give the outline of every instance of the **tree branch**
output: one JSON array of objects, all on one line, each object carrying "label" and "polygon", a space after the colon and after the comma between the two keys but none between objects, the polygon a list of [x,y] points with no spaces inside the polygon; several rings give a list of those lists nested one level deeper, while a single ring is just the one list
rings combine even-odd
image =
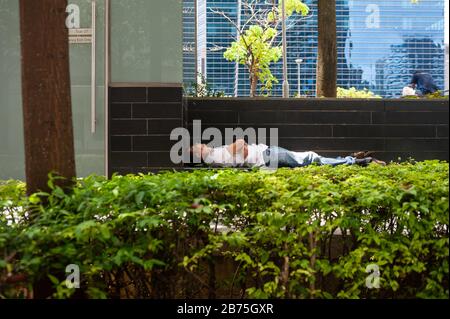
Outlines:
[{"label": "tree branch", "polygon": [[252,50],[251,46],[249,46],[245,38],[245,34],[243,33],[243,29],[240,28],[235,21],[234,21],[222,11],[212,9],[211,7],[210,10],[210,11],[223,17],[233,25],[237,31],[240,37],[241,37],[246,48],[251,54],[253,56]]}]

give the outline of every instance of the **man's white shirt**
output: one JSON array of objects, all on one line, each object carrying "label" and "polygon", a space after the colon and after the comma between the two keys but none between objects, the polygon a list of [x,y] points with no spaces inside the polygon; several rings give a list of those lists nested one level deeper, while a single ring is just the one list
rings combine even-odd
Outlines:
[{"label": "man's white shirt", "polygon": [[245,164],[250,167],[261,167],[265,166],[265,162],[264,159],[263,154],[268,148],[268,146],[264,144],[250,144],[252,145],[248,145],[248,155]]},{"label": "man's white shirt", "polygon": [[241,166],[256,167],[260,167],[265,166],[265,162],[263,156],[264,151],[268,149],[268,146],[264,144],[252,144],[247,146],[248,148],[248,155],[246,160],[242,154],[237,154],[234,156],[228,151],[228,146],[224,146],[213,148],[206,158],[204,159],[207,164],[216,165],[226,167],[237,167]]}]

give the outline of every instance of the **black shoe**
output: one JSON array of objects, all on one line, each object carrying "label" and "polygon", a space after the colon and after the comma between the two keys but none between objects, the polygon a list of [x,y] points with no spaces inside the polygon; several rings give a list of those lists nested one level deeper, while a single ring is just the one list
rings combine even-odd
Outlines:
[{"label": "black shoe", "polygon": [[363,166],[367,166],[371,163],[374,163],[382,166],[386,166],[387,164],[386,162],[370,157],[365,157],[367,158],[360,159],[356,159],[355,162],[358,165]]}]

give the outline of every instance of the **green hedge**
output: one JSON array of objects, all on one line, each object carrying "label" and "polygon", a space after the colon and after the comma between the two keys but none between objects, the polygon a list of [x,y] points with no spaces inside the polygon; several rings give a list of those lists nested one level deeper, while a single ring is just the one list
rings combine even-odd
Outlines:
[{"label": "green hedge", "polygon": [[[374,165],[364,168],[354,166],[328,167],[310,167],[292,170],[281,169],[274,173],[261,171],[211,170],[132,176],[115,176],[110,180],[94,176],[79,180],[70,195],[52,184],[52,193],[24,197],[24,184],[12,181],[0,183],[0,245],[0,297],[34,297],[48,280],[54,298],[82,297],[101,298],[193,298],[201,297],[266,298],[449,298],[449,212],[448,163],[430,162],[394,164],[384,167]],[[65,286],[65,267],[70,264],[80,265],[82,286],[75,293]],[[380,273],[380,289],[370,289],[366,286],[368,265],[378,265]],[[47,198],[45,206],[40,201],[43,195]]]}]

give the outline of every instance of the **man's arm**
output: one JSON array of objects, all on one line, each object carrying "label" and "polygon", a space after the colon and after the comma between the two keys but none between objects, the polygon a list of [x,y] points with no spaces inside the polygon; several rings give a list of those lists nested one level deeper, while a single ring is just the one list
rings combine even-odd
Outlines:
[{"label": "man's arm", "polygon": [[411,80],[411,83],[410,84],[415,88],[417,86],[419,77],[418,78],[418,74],[414,74]]},{"label": "man's arm", "polygon": [[245,160],[248,156],[248,146],[244,139],[239,139],[234,143],[229,145],[228,147],[228,151],[234,156],[238,154],[242,154]]}]

